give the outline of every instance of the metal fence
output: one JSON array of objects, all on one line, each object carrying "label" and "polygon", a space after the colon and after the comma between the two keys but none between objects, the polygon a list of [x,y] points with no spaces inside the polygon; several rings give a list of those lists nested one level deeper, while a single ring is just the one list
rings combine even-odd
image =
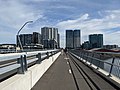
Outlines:
[{"label": "metal fence", "polygon": [[29,67],[35,64],[40,64],[41,62],[42,61],[46,58],[48,58],[53,55],[60,51],[61,50],[55,49],[57,50],[50,50],[42,51],[28,52],[18,53],[4,54],[0,54],[0,82],[4,80],[17,73],[22,74],[23,74],[27,71]]},{"label": "metal fence", "polygon": [[[120,77],[120,53],[115,53],[109,52],[111,53],[105,52],[93,52],[85,51],[81,50],[83,51],[77,50],[70,50],[71,54],[83,61],[87,63],[88,62],[90,66],[93,65],[95,65],[97,70],[98,69],[100,68],[108,72],[108,76],[114,75],[118,77],[119,79]],[[107,60],[103,58],[104,56],[104,55],[109,58],[110,61],[108,62],[109,61],[105,61]]]}]

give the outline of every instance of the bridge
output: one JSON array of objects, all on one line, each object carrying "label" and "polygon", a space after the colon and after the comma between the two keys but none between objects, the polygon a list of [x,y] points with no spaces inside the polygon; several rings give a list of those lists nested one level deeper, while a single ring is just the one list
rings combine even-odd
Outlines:
[{"label": "bridge", "polygon": [[[120,72],[119,53],[114,53],[92,52],[76,50],[70,50],[64,54],[63,50],[45,50],[47,51],[42,51],[19,53],[1,55],[0,58],[0,82],[1,80],[0,86],[0,90],[120,90]],[[103,57],[105,56],[109,56],[112,58],[110,62],[106,62]]]}]

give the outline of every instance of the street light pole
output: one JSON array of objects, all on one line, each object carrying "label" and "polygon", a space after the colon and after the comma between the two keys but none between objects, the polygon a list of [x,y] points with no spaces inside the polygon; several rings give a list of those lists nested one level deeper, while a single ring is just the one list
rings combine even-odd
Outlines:
[{"label": "street light pole", "polygon": [[19,34],[20,32],[24,27],[26,25],[29,23],[32,23],[34,21],[28,21],[24,23],[22,27],[18,30],[17,34],[18,42],[20,46],[20,49],[23,51],[22,43],[21,42]]}]

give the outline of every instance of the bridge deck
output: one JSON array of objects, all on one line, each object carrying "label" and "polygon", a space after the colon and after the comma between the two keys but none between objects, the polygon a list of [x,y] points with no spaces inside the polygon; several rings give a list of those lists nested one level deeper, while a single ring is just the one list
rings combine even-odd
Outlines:
[{"label": "bridge deck", "polygon": [[85,65],[73,57],[68,56],[68,55],[63,54],[58,57],[58,58],[55,62],[42,77],[31,90],[118,90],[110,84],[101,77],[91,69],[89,68]]}]

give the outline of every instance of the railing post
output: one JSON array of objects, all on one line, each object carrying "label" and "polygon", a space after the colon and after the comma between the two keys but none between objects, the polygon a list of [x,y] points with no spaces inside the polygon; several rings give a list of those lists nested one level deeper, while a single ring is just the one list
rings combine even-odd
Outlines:
[{"label": "railing post", "polygon": [[19,75],[20,74],[24,74],[24,67],[23,56],[21,55],[19,59],[17,60],[19,60],[18,63],[20,63],[21,66],[20,67],[18,70]]},{"label": "railing post", "polygon": [[100,66],[100,61],[98,61],[98,64],[96,69],[98,70]]},{"label": "railing post", "polygon": [[84,60],[84,51],[82,57]]},{"label": "railing post", "polygon": [[81,59],[81,52],[79,52],[79,55]]},{"label": "railing post", "polygon": [[53,54],[52,51],[50,52],[52,57]]},{"label": "railing post", "polygon": [[52,61],[54,61],[53,55],[54,55],[52,50],[51,54],[52,58]]},{"label": "railing post", "polygon": [[42,59],[41,58],[41,53],[38,53],[38,58],[37,56],[38,60],[36,62],[37,64],[41,64],[40,63]]},{"label": "railing post", "polygon": [[91,59],[90,65],[92,65],[93,61],[94,54],[93,52]]},{"label": "railing post", "polygon": [[24,65],[26,72],[27,70],[27,66],[28,68],[27,63],[26,55],[24,55],[24,61],[23,59],[24,63]]},{"label": "railing post", "polygon": [[56,54],[55,53],[55,51],[52,51],[52,55]]},{"label": "railing post", "polygon": [[56,51],[53,53],[56,54],[58,52]]},{"label": "railing post", "polygon": [[81,53],[81,60],[83,61],[82,57],[83,55],[82,51]]},{"label": "railing post", "polygon": [[89,62],[88,58],[89,59],[88,55],[89,57],[89,55],[88,51],[86,57],[86,63],[88,61]]},{"label": "railing post", "polygon": [[[97,68],[96,69],[98,70],[100,66],[100,61],[98,59],[98,65],[96,62]],[[95,52],[95,54],[96,54],[96,53]]]},{"label": "railing post", "polygon": [[49,57],[49,52],[46,53],[47,57],[48,59]]},{"label": "railing post", "polygon": [[85,52],[84,57],[85,63],[87,63],[87,60],[88,56],[87,58],[88,53]]},{"label": "railing post", "polygon": [[112,62],[111,66],[110,71],[108,76],[111,76],[111,74],[113,67],[114,62],[115,58],[114,56]]}]

